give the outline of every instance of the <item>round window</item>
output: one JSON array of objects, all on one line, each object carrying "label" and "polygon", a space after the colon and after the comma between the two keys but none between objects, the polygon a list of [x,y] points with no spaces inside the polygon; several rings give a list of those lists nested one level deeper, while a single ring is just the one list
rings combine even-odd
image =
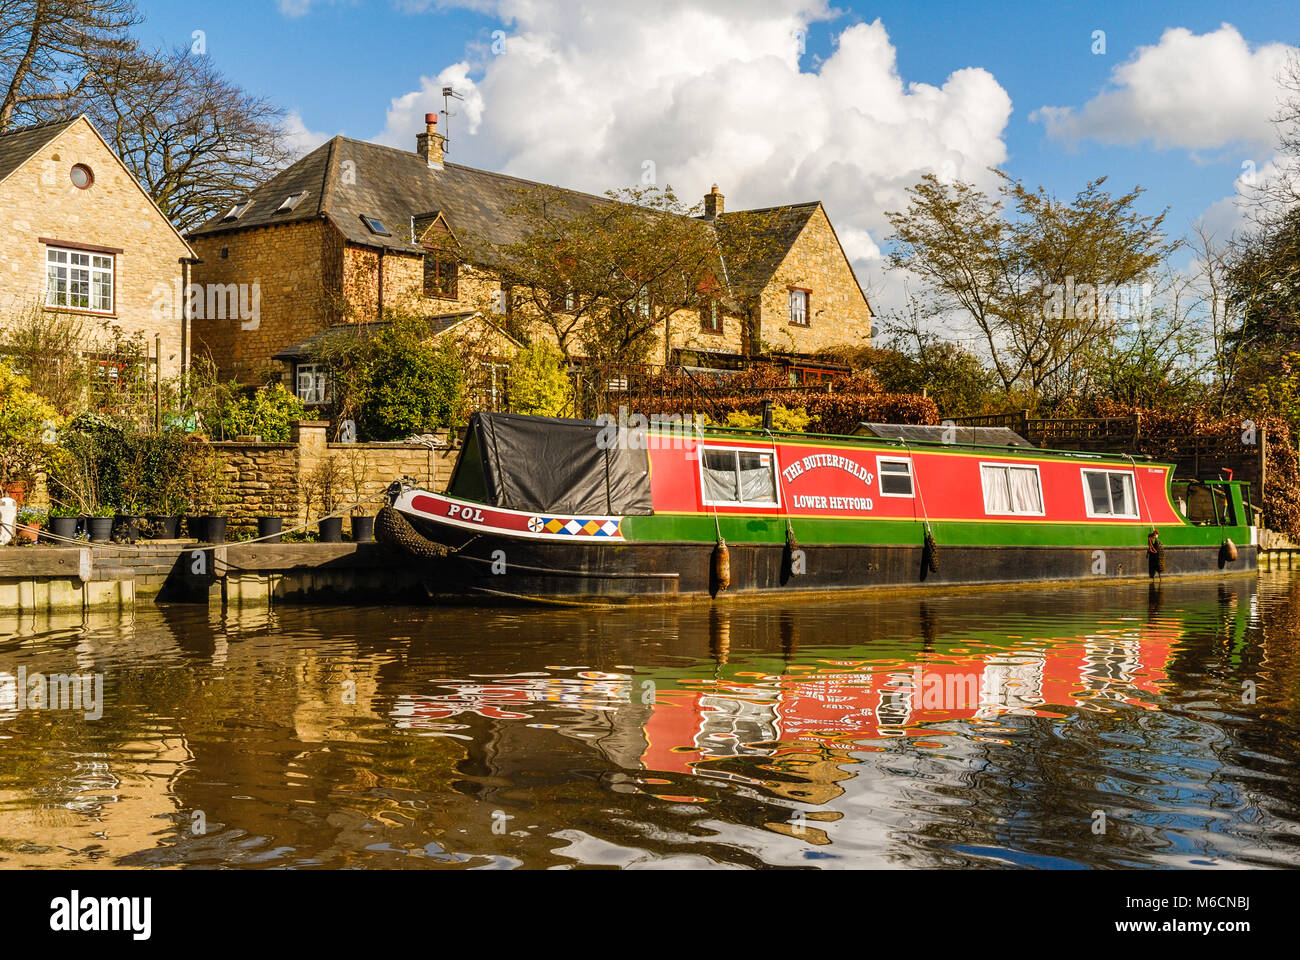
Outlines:
[{"label": "round window", "polygon": [[89,167],[83,164],[77,164],[72,167],[70,173],[70,178],[75,187],[82,189],[87,189],[93,184],[94,178],[93,173]]}]

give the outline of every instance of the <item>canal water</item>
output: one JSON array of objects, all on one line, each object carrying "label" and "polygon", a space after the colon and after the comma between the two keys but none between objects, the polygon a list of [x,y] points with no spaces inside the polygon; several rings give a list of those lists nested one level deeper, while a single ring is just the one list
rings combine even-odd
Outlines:
[{"label": "canal water", "polygon": [[839,602],[605,609],[282,608],[269,615],[221,615],[191,606],[146,607],[132,616],[0,621],[0,867],[335,867],[472,869],[604,867],[1297,867],[1300,857],[1300,580],[1281,573],[1217,582],[887,597]]}]

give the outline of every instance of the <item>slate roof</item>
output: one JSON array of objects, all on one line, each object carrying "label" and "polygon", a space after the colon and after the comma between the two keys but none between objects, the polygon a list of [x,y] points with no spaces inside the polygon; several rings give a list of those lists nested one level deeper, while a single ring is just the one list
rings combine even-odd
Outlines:
[{"label": "slate roof", "polygon": [[[348,332],[361,336],[376,333],[390,321],[365,321],[367,322],[338,324],[326,328],[300,342],[286,347],[276,353],[271,359],[282,361],[301,361],[313,356],[318,346],[330,337],[340,332]],[[464,321],[481,315],[476,311],[463,311],[454,313],[439,315],[428,318],[431,336],[437,336]],[[501,330],[504,336],[510,336]]]},{"label": "slate roof", "polygon": [[820,203],[812,202],[724,213],[716,221],[717,229],[725,251],[733,247],[753,245],[753,249],[745,255],[729,259],[742,265],[729,277],[734,292],[741,297],[750,297],[760,293],[787,255]]},{"label": "slate roof", "polygon": [[[252,202],[236,220],[223,220],[225,212],[192,231],[192,238],[269,225],[326,219],[351,243],[412,254],[423,252],[411,237],[411,219],[426,219],[440,212],[455,235],[476,238],[496,246],[524,239],[523,223],[506,213],[528,191],[541,187],[559,192],[575,215],[594,205],[614,202],[607,198],[450,163],[441,170],[430,168],[421,154],[343,137],[335,137],[272,178],[244,199]],[[726,255],[727,245],[759,216],[771,221],[768,240],[740,277],[728,277],[730,283],[746,295],[760,289],[778,267],[819,204],[815,202],[726,214],[713,223],[700,219],[701,228],[716,227]],[[380,237],[368,229],[362,217],[377,217],[392,235]],[[306,195],[291,211],[275,212],[286,197],[303,191]]]},{"label": "slate roof", "polygon": [[0,181],[4,180],[47,144],[76,122],[77,118],[65,120],[52,121],[8,131],[0,135]]}]

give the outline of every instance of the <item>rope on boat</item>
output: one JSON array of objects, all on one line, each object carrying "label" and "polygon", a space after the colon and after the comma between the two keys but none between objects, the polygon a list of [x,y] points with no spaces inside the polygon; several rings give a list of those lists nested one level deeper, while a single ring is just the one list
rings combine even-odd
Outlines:
[{"label": "rope on boat", "polygon": [[922,566],[932,573],[939,573],[939,560],[937,543],[933,535],[915,465],[914,455],[906,439],[902,439],[902,444],[907,453],[910,468],[911,478],[922,513],[924,534],[923,539]]},{"label": "rope on boat", "polygon": [[794,561],[796,553],[800,551],[800,546],[792,526],[792,520],[789,514],[789,501],[786,495],[775,436],[764,426],[764,430],[772,444],[773,465],[775,470],[782,503],[786,512],[785,549],[784,565],[791,577],[798,576],[801,571],[797,569]]},{"label": "rope on boat", "polygon": [[385,505],[378,513],[375,523],[375,539],[385,546],[401,550],[421,559],[435,559],[447,556],[450,551],[445,545],[429,539],[417,531],[405,516],[391,506]]}]

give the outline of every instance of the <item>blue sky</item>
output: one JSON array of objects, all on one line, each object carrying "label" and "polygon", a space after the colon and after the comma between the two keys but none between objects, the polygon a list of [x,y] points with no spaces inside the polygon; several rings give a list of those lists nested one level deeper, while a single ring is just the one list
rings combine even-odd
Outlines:
[{"label": "blue sky", "polygon": [[[423,112],[442,105],[433,92],[449,77],[471,97],[453,124],[453,160],[597,191],[635,181],[647,168],[692,198],[719,181],[731,207],[823,198],[861,273],[888,234],[882,211],[897,207],[903,187],[926,169],[977,180],[990,163],[1058,193],[1073,193],[1089,178],[1106,174],[1117,191],[1139,183],[1148,189],[1147,210],[1171,207],[1170,228],[1180,232],[1205,213],[1223,231],[1233,226],[1230,196],[1246,162],[1264,171],[1273,154],[1266,119],[1278,97],[1273,70],[1300,39],[1300,7],[1293,2],[1041,3],[840,2],[830,9],[823,0],[567,0],[237,0],[220,4],[173,0],[143,0],[142,38],[158,44],[190,43],[193,30],[203,30],[209,53],[234,80],[290,109],[304,148],[336,133],[411,147]],[[1105,53],[1094,52],[1098,30],[1104,31]]]}]

